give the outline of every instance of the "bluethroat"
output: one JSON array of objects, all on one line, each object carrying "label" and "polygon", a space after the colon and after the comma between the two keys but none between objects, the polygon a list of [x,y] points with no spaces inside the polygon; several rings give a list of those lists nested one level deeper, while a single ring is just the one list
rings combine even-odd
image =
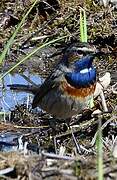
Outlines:
[{"label": "bluethroat", "polygon": [[36,87],[24,85],[12,84],[14,85],[9,85],[11,89],[16,90],[22,91],[26,91],[34,94],[34,98],[32,104],[32,108],[36,108],[38,106],[42,109],[58,119],[68,119],[75,115],[82,112],[82,110],[90,108],[90,105],[93,98],[94,90],[95,92],[96,80],[96,70],[92,64],[94,59],[98,54],[98,50],[94,47],[96,46],[86,43],[80,43],[82,44],[75,45],[71,45],[67,48],[60,61],[56,67],[53,71],[40,87]]}]

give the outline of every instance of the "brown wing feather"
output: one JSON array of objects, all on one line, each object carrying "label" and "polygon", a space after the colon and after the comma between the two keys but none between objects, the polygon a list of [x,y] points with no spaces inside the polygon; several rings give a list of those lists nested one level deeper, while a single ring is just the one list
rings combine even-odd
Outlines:
[{"label": "brown wing feather", "polygon": [[41,101],[44,96],[50,91],[54,88],[59,86],[60,82],[60,80],[62,76],[64,73],[65,72],[63,72],[58,69],[54,71],[45,81],[40,87],[38,91],[34,97],[32,105],[32,108],[34,108],[38,106],[39,102],[40,101]]},{"label": "brown wing feather", "polygon": [[51,82],[50,80],[48,81],[41,86],[38,91],[34,97],[32,104],[32,108],[34,108],[38,106],[39,102],[39,100],[40,102],[42,98],[55,86],[54,83],[55,82]]}]

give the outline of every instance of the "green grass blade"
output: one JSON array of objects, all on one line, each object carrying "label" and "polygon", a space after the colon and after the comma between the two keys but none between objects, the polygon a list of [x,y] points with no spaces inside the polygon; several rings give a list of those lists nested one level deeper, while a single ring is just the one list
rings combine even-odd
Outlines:
[{"label": "green grass blade", "polygon": [[0,64],[2,64],[3,60],[4,60],[7,53],[10,47],[13,43],[14,39],[16,36],[20,28],[24,22],[26,18],[33,8],[37,2],[39,0],[35,0],[35,1],[31,7],[28,11],[23,17],[21,21],[14,32],[10,39],[8,40],[7,44],[6,44],[4,49],[1,55],[0,56]]},{"label": "green grass blade", "polygon": [[99,125],[97,137],[96,143],[97,149],[97,160],[98,174],[98,180],[103,180],[103,147],[102,136],[101,121],[100,119],[99,121]]},{"label": "green grass blade", "polygon": [[84,34],[83,23],[83,19],[82,10],[80,8],[80,38],[81,42],[84,42]]},{"label": "green grass blade", "polygon": [[0,81],[9,73],[12,71],[22,63],[28,59],[33,55],[39,50],[43,48],[44,48],[44,47],[56,42],[65,38],[69,36],[67,35],[62,37],[61,37],[50,41],[40,46],[26,56],[15,65],[11,68],[4,74],[0,77]]},{"label": "green grass blade", "polygon": [[82,8],[80,8],[80,38],[81,42],[87,42],[87,38],[88,40],[87,35],[87,27],[86,14],[85,10]]},{"label": "green grass blade", "polygon": [[87,27],[86,14],[85,10],[83,10],[84,20],[84,24],[83,22],[84,26],[84,32],[83,30],[84,34],[84,42],[87,42],[87,38],[88,40],[87,35]]},{"label": "green grass blade", "polygon": [[8,115],[11,113],[9,112],[0,112],[0,115],[5,115],[3,114]]}]

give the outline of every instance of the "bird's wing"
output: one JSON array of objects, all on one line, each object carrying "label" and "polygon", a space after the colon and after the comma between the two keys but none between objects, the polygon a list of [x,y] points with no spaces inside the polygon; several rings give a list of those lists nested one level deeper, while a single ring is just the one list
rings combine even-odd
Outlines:
[{"label": "bird's wing", "polygon": [[61,76],[63,73],[61,75],[60,71],[56,71],[50,75],[40,87],[37,92],[35,96],[34,97],[32,105],[32,108],[34,108],[38,106],[39,102],[39,100],[40,102],[42,98],[54,88],[58,86],[59,86],[60,82],[59,80],[61,77]]}]

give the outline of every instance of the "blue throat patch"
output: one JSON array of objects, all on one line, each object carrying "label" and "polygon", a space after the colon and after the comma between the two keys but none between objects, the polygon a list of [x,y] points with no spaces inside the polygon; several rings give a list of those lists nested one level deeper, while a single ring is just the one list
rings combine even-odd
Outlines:
[{"label": "blue throat patch", "polygon": [[93,59],[95,58],[95,54],[90,54],[92,55],[88,55],[81,58],[80,60],[76,61],[75,60],[74,67],[75,67],[74,72],[69,72],[65,74],[65,77],[67,81],[70,85],[75,87],[77,88],[86,87],[90,86],[90,85],[95,83],[96,79],[96,70],[92,65]]},{"label": "blue throat patch", "polygon": [[86,87],[90,86],[90,85],[95,83],[96,79],[96,69],[94,68],[90,69],[89,68],[88,72],[84,73],[78,72],[70,72],[65,74],[65,77],[67,81],[70,85],[75,87],[77,88]]},{"label": "blue throat patch", "polygon": [[74,63],[75,69],[76,72],[80,72],[82,70],[87,68],[88,69],[92,67],[92,63],[95,57],[95,55],[91,54],[93,55],[88,55],[83,57],[79,60],[78,60]]}]

